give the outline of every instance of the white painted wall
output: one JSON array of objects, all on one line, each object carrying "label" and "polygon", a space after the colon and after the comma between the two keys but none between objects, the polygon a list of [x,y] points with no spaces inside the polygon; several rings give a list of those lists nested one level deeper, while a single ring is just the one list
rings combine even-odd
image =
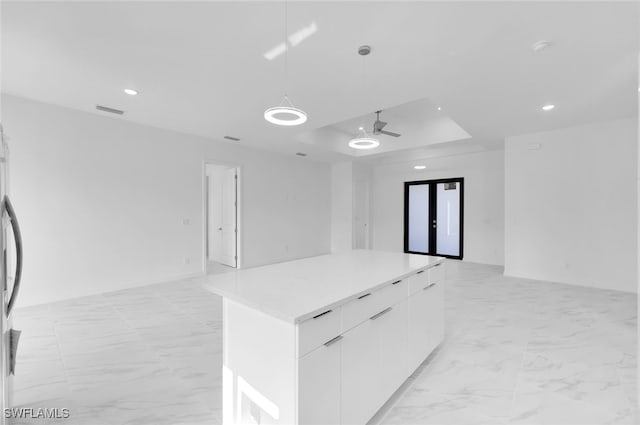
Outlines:
[{"label": "white painted wall", "polygon": [[505,234],[505,274],[513,276],[635,292],[637,276],[637,202],[636,198],[637,154],[637,119],[626,119],[507,138],[505,145],[505,209],[506,213]]},{"label": "white painted wall", "polygon": [[353,227],[353,162],[344,162],[331,165],[331,252],[337,252],[352,249]]},{"label": "white painted wall", "polygon": [[225,143],[130,123],[118,118],[105,117],[5,95],[2,120],[11,146],[11,191],[23,231],[25,250],[24,280],[18,307],[55,300],[109,291],[197,274],[203,269],[203,165],[205,161],[237,164],[241,167],[242,237],[241,243],[243,266],[247,267],[326,253],[330,248],[330,166],[295,157],[287,157]]},{"label": "white painted wall", "polygon": [[417,162],[406,162],[375,167],[373,171],[372,210],[372,223],[373,249],[403,252],[403,236],[404,182],[442,178],[463,177],[465,186],[464,223],[464,260],[479,263],[502,265],[504,260],[504,151],[498,150],[429,159],[421,162],[428,167],[424,170],[414,170],[413,165]]}]

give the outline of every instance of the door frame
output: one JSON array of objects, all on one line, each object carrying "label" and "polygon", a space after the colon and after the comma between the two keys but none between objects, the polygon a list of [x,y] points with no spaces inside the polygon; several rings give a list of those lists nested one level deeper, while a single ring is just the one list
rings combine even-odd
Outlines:
[{"label": "door frame", "polygon": [[236,225],[237,230],[236,235],[236,270],[242,267],[242,198],[242,166],[237,164],[212,160],[205,160],[202,164],[202,243],[202,272],[205,276],[207,273],[208,257],[207,253],[208,225],[208,184],[206,171],[207,165],[213,165],[224,166],[236,169]]},{"label": "door frame", "polygon": [[[464,252],[463,250],[464,234],[464,177],[457,177],[455,178],[433,179],[416,181],[404,182],[404,210],[403,214],[404,220],[403,226],[404,248],[405,253],[424,255],[430,255],[462,260]],[[437,214],[437,190],[432,192],[431,187],[436,187],[440,183],[450,183],[455,182],[460,184],[460,217],[459,256],[437,254],[435,252],[436,235],[429,237],[429,253],[410,251],[408,248],[409,236],[408,232],[409,228],[409,188],[413,185],[420,185],[429,184],[435,186],[430,186],[429,197],[429,214],[428,221],[430,225]],[[430,202],[434,199],[436,202]]]}]

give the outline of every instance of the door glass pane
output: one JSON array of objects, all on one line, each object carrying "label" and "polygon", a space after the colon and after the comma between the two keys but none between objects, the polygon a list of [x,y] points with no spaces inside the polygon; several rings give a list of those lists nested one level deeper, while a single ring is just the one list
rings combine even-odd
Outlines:
[{"label": "door glass pane", "polygon": [[429,184],[422,185],[409,185],[409,202],[408,225],[408,250],[414,252],[427,253],[429,246],[429,225],[428,221],[429,203]]},{"label": "door glass pane", "polygon": [[437,254],[456,256],[460,256],[460,182],[455,182],[451,183],[437,183],[437,219],[436,240]]}]

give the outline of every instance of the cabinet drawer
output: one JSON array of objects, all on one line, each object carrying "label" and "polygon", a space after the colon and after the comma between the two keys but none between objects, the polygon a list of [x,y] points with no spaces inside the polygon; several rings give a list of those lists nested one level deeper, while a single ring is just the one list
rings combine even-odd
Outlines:
[{"label": "cabinet drawer", "polygon": [[428,270],[424,269],[426,270],[421,270],[417,272],[413,275],[408,278],[409,284],[409,294],[414,294],[423,289],[429,285],[429,275]]},{"label": "cabinet drawer", "polygon": [[380,289],[362,295],[358,298],[351,301],[342,306],[342,333],[367,320],[384,309],[397,303],[408,296],[406,280],[398,280]]},{"label": "cabinet drawer", "polygon": [[298,357],[302,356],[339,335],[341,331],[341,307],[337,307],[330,310],[320,313],[314,317],[303,322],[297,326],[298,348],[299,346]]},{"label": "cabinet drawer", "polygon": [[429,283],[436,283],[444,281],[444,263],[440,263],[428,269],[428,275]]}]

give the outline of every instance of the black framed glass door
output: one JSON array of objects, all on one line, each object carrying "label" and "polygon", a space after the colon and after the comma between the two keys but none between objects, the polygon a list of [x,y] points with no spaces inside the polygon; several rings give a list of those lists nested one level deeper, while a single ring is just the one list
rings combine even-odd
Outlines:
[{"label": "black framed glass door", "polygon": [[442,256],[457,259],[463,259],[463,222],[464,200],[464,178],[443,179],[405,182],[404,193],[404,252],[410,253]]}]

